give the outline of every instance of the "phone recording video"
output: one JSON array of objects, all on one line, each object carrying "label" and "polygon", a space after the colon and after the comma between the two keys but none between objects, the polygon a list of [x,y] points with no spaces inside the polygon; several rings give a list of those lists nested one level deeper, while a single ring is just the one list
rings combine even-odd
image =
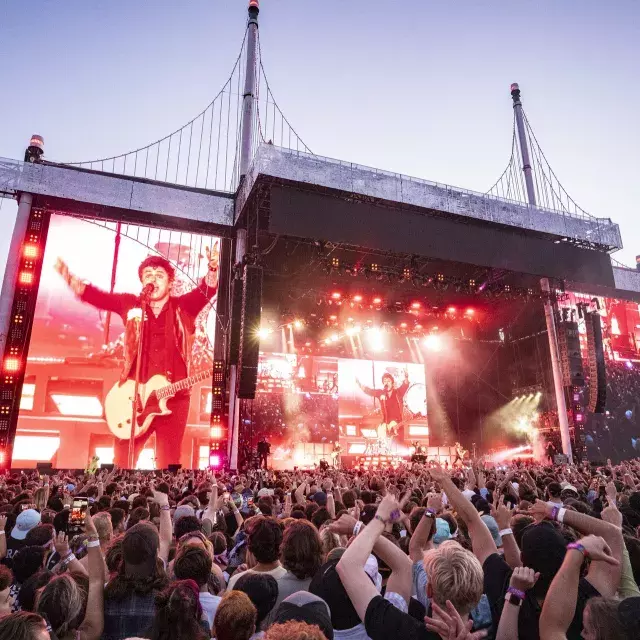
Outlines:
[{"label": "phone recording video", "polygon": [[84,497],[76,497],[74,499],[69,517],[68,530],[68,535],[71,536],[77,535],[84,530],[84,523],[88,506],[88,498]]}]

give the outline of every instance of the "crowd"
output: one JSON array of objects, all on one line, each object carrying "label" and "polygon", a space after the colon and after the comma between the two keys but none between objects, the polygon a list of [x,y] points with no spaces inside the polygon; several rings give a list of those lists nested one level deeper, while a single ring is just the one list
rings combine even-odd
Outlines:
[{"label": "crowd", "polygon": [[[448,471],[436,464],[412,464],[394,470],[289,472],[254,471],[246,473],[98,471],[96,475],[14,473],[0,479],[0,640],[118,640],[141,638],[156,640],[348,640],[369,639],[516,640],[541,639],[636,640],[640,637],[640,460],[617,465],[511,466],[504,469],[473,468]],[[78,496],[87,497],[90,506],[79,532],[70,528],[70,507]]]}]

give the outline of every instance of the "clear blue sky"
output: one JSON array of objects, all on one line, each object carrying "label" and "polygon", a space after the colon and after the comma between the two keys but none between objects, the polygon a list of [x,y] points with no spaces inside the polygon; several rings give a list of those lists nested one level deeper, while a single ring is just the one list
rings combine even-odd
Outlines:
[{"label": "clear blue sky", "polygon": [[[314,152],[484,192],[504,169],[509,158],[512,115],[509,83],[520,82],[524,105],[546,155],[566,189],[583,208],[597,216],[610,217],[621,225],[625,249],[617,257],[631,264],[640,249],[638,154],[640,135],[637,112],[640,101],[640,3],[636,0],[540,0],[533,2],[458,0],[450,1],[356,0],[262,0],[261,37],[264,63],[275,98],[294,127]],[[57,161],[79,161],[123,152],[157,139],[181,125],[204,107],[224,84],[240,47],[246,14],[247,0],[155,0],[151,2],[124,0],[4,0],[0,6],[0,48],[2,95],[0,99],[0,157],[21,158],[30,135],[37,132],[45,137],[47,158]],[[0,212],[0,275],[3,270],[16,205],[5,201]]]}]

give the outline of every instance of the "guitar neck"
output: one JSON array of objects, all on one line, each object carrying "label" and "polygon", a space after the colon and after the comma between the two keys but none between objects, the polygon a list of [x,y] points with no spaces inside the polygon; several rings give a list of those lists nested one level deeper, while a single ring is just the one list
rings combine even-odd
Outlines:
[{"label": "guitar neck", "polygon": [[196,384],[212,376],[212,370],[204,370],[194,375],[164,387],[157,391],[157,397],[161,398],[164,397],[171,397],[180,391],[189,389]]}]

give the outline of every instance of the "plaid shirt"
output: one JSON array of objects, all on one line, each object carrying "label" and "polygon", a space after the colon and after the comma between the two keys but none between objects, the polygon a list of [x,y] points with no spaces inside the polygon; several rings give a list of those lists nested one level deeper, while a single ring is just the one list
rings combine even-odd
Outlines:
[{"label": "plaid shirt", "polygon": [[101,640],[124,640],[131,637],[142,637],[151,627],[156,614],[155,601],[156,592],[150,592],[149,594],[143,595],[131,593],[121,600],[105,600],[104,607],[104,629]]}]

